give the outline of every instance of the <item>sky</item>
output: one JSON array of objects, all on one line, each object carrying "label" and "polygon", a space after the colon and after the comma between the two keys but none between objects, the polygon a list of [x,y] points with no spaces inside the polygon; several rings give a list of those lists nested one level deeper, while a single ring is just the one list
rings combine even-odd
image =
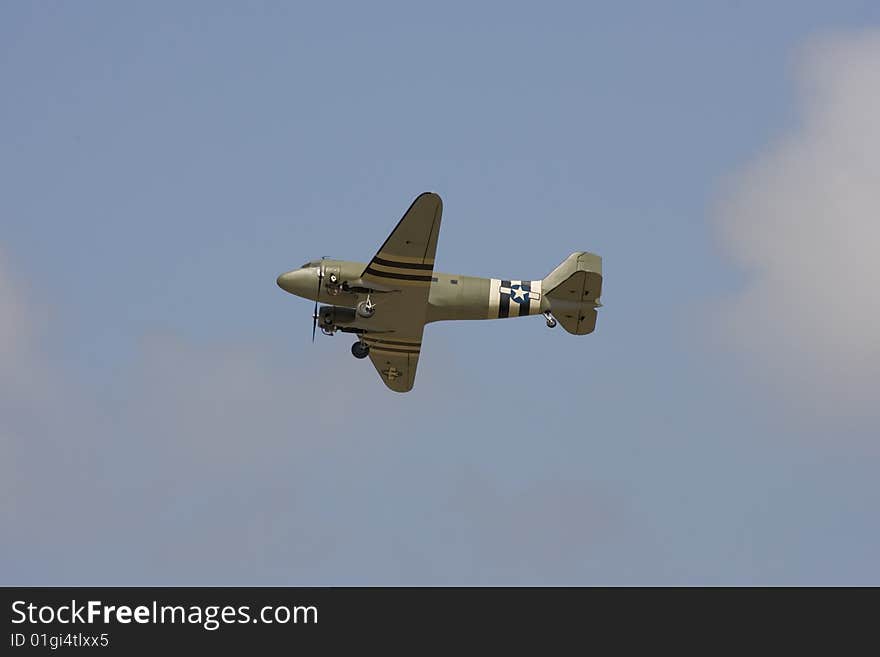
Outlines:
[{"label": "sky", "polygon": [[[0,583],[8,585],[880,585],[880,409],[880,309],[875,249],[880,237],[880,8],[875,2],[411,3],[1,3],[0,28]],[[541,279],[574,250],[603,256],[604,288],[597,330],[587,337],[547,329],[541,317],[501,322],[449,322],[428,325],[414,390],[404,396],[387,390],[368,361],[353,360],[345,335],[310,342],[312,305],[277,289],[276,275],[320,256],[367,261],[416,195],[431,189],[445,201],[436,268],[442,272],[521,279]]]}]

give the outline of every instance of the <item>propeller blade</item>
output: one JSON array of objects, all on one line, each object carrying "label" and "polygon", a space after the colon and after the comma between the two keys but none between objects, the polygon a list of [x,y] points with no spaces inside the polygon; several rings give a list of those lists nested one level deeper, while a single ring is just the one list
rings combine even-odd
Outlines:
[{"label": "propeller blade", "polygon": [[321,285],[324,274],[323,269],[323,261],[319,267],[318,277],[318,281],[313,317],[313,322],[312,341],[314,344],[318,317],[318,299],[320,295]]},{"label": "propeller blade", "polygon": [[316,300],[313,316],[313,322],[312,341],[314,344],[316,332],[316,328],[318,316],[318,304]]}]

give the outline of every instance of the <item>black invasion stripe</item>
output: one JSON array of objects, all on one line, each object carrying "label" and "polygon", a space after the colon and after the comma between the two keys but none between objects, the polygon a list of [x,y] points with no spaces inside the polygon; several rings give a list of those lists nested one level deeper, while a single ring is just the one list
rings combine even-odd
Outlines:
[{"label": "black invasion stripe", "polygon": [[[510,309],[510,295],[506,293],[501,293],[499,289],[500,300],[499,305],[499,318],[508,318]],[[502,280],[500,286],[510,288],[511,280]]]},{"label": "black invasion stripe", "polygon": [[376,270],[368,266],[364,273],[369,274],[376,277],[394,279],[417,281],[426,282],[431,282],[432,278],[430,275],[415,275],[403,274],[388,272],[384,272]]},{"label": "black invasion stripe", "polygon": [[380,344],[374,344],[369,347],[378,351],[385,351],[397,353],[416,354],[420,353],[420,348],[412,349],[404,349],[388,347]]},{"label": "black invasion stripe", "polygon": [[371,264],[374,263],[385,266],[403,268],[425,270],[432,271],[434,266],[431,264],[426,264],[406,263],[382,259],[377,256],[372,259]]},{"label": "black invasion stripe", "polygon": [[363,339],[368,342],[371,342],[375,344],[381,344],[400,345],[408,347],[413,347],[417,348],[420,347],[420,343],[406,342],[402,341],[388,340],[376,338],[364,337]]}]

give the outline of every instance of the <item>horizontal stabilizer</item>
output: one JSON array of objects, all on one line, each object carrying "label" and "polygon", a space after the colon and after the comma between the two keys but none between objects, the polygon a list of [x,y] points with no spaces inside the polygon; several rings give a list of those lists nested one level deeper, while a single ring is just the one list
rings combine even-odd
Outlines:
[{"label": "horizontal stabilizer", "polygon": [[567,332],[578,335],[589,334],[595,330],[597,315],[596,308],[602,305],[599,300],[602,289],[602,265],[600,256],[583,252],[573,254],[543,280],[542,285],[551,312]]}]

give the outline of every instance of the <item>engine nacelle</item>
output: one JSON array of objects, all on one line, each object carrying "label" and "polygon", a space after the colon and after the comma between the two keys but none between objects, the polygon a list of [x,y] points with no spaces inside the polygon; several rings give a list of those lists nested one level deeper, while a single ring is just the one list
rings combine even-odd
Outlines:
[{"label": "engine nacelle", "polygon": [[319,323],[322,328],[326,328],[353,323],[356,319],[356,314],[355,309],[339,306],[321,306],[319,309]]}]

